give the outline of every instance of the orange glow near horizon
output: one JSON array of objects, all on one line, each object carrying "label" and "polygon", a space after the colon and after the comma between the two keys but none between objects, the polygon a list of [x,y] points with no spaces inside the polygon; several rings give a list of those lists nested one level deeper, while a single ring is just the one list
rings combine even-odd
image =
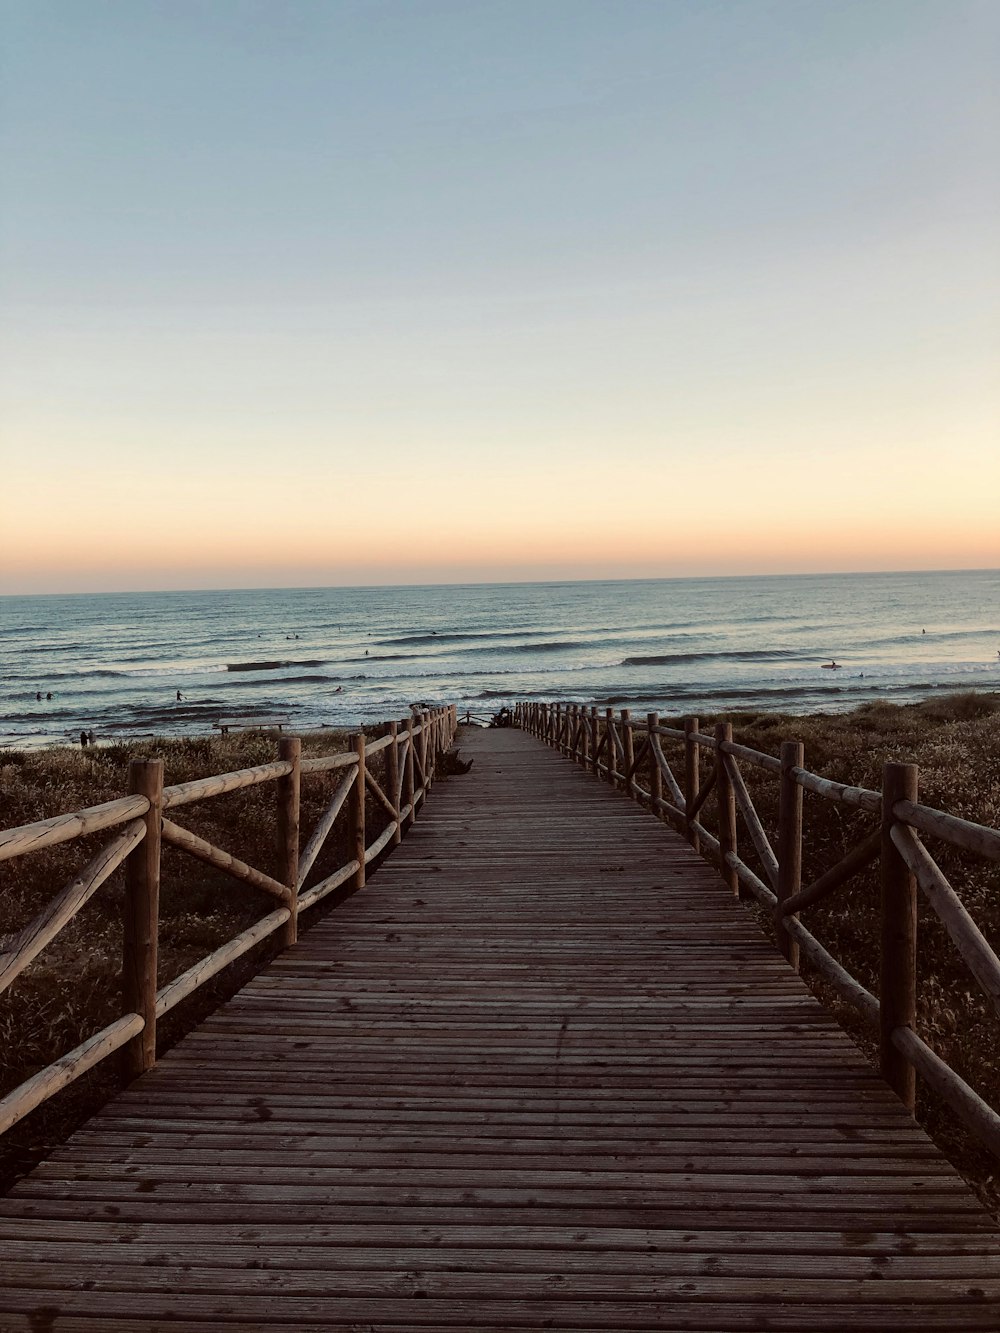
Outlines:
[{"label": "orange glow near horizon", "polygon": [[168,496],[168,513],[140,505],[117,505],[106,524],[84,521],[52,501],[47,530],[14,509],[0,536],[1,592],[95,591],[182,587],[275,586],[689,576],[908,569],[1000,567],[1000,541],[989,495],[981,491],[980,513],[966,512],[960,521],[931,523],[908,505],[905,513],[871,515],[863,507],[849,514],[842,506],[809,519],[795,511],[789,516],[778,506],[753,520],[732,498],[700,494],[687,513],[665,499],[632,497],[623,489],[614,504],[594,487],[559,494],[567,510],[558,526],[546,515],[558,496],[547,491],[527,502],[513,493],[484,502],[446,498],[440,514],[430,505],[408,510],[405,499],[379,508],[339,507],[339,514],[305,501],[299,514],[289,504],[239,513],[217,511],[213,496],[182,509]]}]

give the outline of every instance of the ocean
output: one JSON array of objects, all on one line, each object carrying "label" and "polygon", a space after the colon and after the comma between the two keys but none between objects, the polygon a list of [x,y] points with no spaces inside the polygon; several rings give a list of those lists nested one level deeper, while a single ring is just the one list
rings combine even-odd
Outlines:
[{"label": "ocean", "polygon": [[487,713],[518,699],[561,699],[675,715],[732,710],[841,711],[871,699],[914,701],[937,691],[1000,690],[1000,571],[947,572],[350,588],[321,588],[2,597],[0,601],[0,745],[29,747],[77,740],[83,728],[102,740],[147,735],[209,734],[222,716],[261,714],[288,716],[294,728],[341,727],[406,714],[412,702],[456,702],[460,710]]}]

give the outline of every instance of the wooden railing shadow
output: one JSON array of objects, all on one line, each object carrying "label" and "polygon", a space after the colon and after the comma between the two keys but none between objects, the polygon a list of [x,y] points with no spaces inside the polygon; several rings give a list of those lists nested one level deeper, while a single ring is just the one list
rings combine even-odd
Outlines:
[{"label": "wooden railing shadow", "polygon": [[[698,718],[685,718],[683,728],[662,725],[656,712],[634,722],[628,710],[599,709],[574,703],[531,703],[516,706],[516,723],[670,822],[720,873],[734,895],[744,885],[771,916],[781,953],[797,970],[800,950],[833,990],[877,1033],[881,1073],[911,1112],[915,1109],[917,1072],[984,1146],[1000,1158],[1000,1115],[916,1032],[917,892],[919,888],[996,1012],[1000,1014],[1000,960],[923,841],[922,835],[1000,863],[1000,831],[918,803],[918,766],[905,763],[885,763],[881,791],[831,781],[805,769],[802,743],[783,741],[777,757],[734,742],[731,723],[718,722],[712,735],[700,732]],[[799,912],[828,898],[876,860],[880,868],[881,914],[878,998],[852,975],[799,919]],[[803,795],[805,791],[872,816],[871,829],[845,856],[803,887]],[[741,773],[741,761],[772,774],[780,786],[776,846],[769,839]],[[738,853],[738,816],[753,845],[763,878]],[[714,793],[718,833],[711,833],[700,817]],[[714,763],[705,782],[701,782],[701,749],[713,752]],[[679,749],[678,776],[664,750],[664,741]]]},{"label": "wooden railing shadow", "polygon": [[[364,887],[367,866],[391,844],[399,843],[431,788],[436,760],[450,746],[458,724],[453,705],[384,724],[382,737],[369,743],[363,731],[351,736],[348,751],[303,759],[300,737],[281,737],[278,761],[164,787],[162,759],[134,760],[129,767],[129,793],[117,800],[0,832],[0,862],[113,828],[116,834],[0,952],[0,990],[2,994],[73,918],[119,866],[125,865],[121,1015],[0,1099],[0,1134],[119,1049],[127,1077],[135,1077],[155,1064],[157,1021],[234,961],[279,930],[283,947],[296,942],[299,916],[341,886]],[[165,843],[270,896],[279,904],[262,918],[157,990],[161,849]],[[279,874],[266,874],[167,817],[167,812],[269,782],[277,785],[275,813]],[[300,793],[303,780],[332,771],[343,775],[304,847],[300,850]],[[350,859],[317,882],[305,887],[322,849],[342,813],[349,830]],[[387,826],[369,842],[366,815],[368,796],[389,816]],[[370,761],[381,753],[381,783]]]}]

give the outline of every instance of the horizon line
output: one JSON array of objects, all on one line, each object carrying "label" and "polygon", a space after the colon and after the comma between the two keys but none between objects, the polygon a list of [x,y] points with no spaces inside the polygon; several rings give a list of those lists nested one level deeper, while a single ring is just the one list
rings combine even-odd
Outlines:
[{"label": "horizon line", "polygon": [[977,566],[922,569],[831,570],[794,572],[759,572],[732,574],[707,574],[622,576],[599,578],[523,578],[364,583],[268,584],[194,587],[126,588],[36,592],[0,592],[0,598],[144,596],[191,594],[321,591],[360,591],[390,588],[407,588],[411,589],[534,586],[559,586],[573,584],[671,583],[765,579],[818,579],[836,577],[882,577],[892,575],[923,575],[1000,573],[1000,566]]}]

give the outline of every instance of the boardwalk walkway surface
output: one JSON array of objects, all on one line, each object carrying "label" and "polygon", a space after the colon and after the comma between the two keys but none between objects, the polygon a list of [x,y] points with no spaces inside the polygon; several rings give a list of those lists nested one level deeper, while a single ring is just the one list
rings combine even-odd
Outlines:
[{"label": "boardwalk walkway surface", "polygon": [[1000,1241],[979,1204],[702,861],[650,816],[519,731],[466,733],[472,773],[439,782],[413,831],[365,890],[329,916],[0,1202],[0,1327],[4,1330],[314,1330],[703,1329],[995,1329],[1000,1326]]}]

